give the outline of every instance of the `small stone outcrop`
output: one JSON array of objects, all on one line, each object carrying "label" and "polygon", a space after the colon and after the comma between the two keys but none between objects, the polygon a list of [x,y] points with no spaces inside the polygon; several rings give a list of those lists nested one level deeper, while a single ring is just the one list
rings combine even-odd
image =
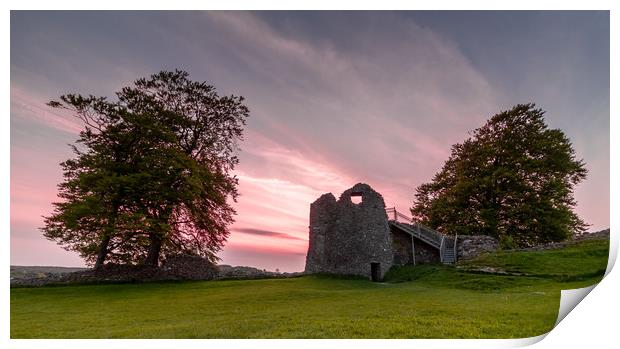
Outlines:
[{"label": "small stone outcrop", "polygon": [[[357,275],[375,279],[381,279],[391,266],[393,261],[392,244],[383,197],[366,184],[360,183],[342,193],[338,201],[331,193],[323,195],[310,206],[309,245],[305,269],[305,273],[328,273],[346,275]],[[360,203],[354,203],[351,197],[361,199]]]}]

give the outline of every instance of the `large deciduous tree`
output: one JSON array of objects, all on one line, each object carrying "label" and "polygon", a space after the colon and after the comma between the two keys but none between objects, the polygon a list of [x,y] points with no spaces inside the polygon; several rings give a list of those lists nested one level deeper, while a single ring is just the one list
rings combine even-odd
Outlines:
[{"label": "large deciduous tree", "polygon": [[411,211],[415,218],[432,227],[449,234],[482,234],[513,242],[520,246],[528,246],[545,242],[560,241],[585,231],[587,225],[572,211],[576,203],[573,194],[574,187],[586,177],[587,171],[583,160],[577,160],[571,142],[561,130],[548,128],[544,120],[544,112],[533,104],[524,104],[496,114],[481,127],[473,131],[471,137],[452,147],[451,155],[430,183],[423,184],[416,189],[415,200]]},{"label": "large deciduous tree", "polygon": [[55,210],[42,229],[46,237],[57,242],[68,249],[78,251],[90,265],[101,266],[106,257],[113,261],[146,264],[156,266],[164,254],[189,253],[199,255],[214,261],[229,235],[228,227],[233,221],[234,210],[229,201],[237,199],[237,178],[231,173],[238,162],[236,151],[249,110],[243,103],[243,97],[218,95],[213,86],[190,80],[188,73],[178,70],[174,72],[163,71],[150,77],[136,80],[133,86],[125,87],[117,93],[117,100],[113,102],[101,97],[74,95],[61,95],[61,101],[51,101],[49,106],[72,110],[85,124],[85,129],[80,133],[79,146],[73,148],[77,157],[63,163],[65,181],[59,185],[62,202],[54,203]]}]

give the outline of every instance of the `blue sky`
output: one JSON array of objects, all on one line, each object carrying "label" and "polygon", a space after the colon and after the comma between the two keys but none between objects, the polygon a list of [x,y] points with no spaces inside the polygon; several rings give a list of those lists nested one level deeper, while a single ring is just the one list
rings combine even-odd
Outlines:
[{"label": "blue sky", "polygon": [[609,227],[609,12],[532,11],[524,12],[469,11],[343,12],[15,12],[11,12],[11,264],[80,265],[80,259],[41,237],[41,216],[49,213],[61,175],[59,163],[71,155],[67,144],[74,142],[80,126],[72,117],[46,108],[45,102],[67,92],[112,96],[114,91],[136,79],[164,69],[185,69],[193,79],[210,81],[222,93],[244,95],[252,113],[241,148],[239,213],[222,262],[293,271],[302,269],[305,255],[309,204],[324,192],[340,193],[358,182],[366,182],[383,194],[387,204],[405,212],[412,202],[415,187],[430,180],[448,157],[451,145],[463,140],[493,114],[519,103],[534,102],[546,111],[549,126],[562,129],[573,142],[578,156],[586,161],[590,177],[576,189],[577,211],[596,230]]}]

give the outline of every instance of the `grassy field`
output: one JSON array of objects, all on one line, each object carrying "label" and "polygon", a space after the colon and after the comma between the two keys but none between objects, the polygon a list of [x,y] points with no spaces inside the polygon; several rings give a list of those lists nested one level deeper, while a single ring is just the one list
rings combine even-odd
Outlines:
[{"label": "grassy field", "polygon": [[607,264],[608,242],[599,240],[583,242],[563,249],[543,252],[516,252],[487,255],[463,264],[464,268],[487,266],[508,272],[527,274],[523,276],[511,276],[474,273],[448,266],[425,266],[395,268],[387,275],[385,283],[373,283],[366,280],[317,276],[283,279],[75,286],[32,288],[15,288],[11,290],[11,338],[513,338],[537,336],[551,330],[556,320],[561,290],[588,286],[599,281]]}]

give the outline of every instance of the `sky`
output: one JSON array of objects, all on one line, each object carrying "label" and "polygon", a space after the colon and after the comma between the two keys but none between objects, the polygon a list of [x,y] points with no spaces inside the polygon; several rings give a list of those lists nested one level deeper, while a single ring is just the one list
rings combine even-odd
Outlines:
[{"label": "sky", "polygon": [[76,139],[82,125],[72,116],[46,107],[46,102],[68,92],[112,97],[114,92],[140,78],[163,70],[186,69],[192,79],[210,82],[221,95],[244,95],[251,114],[245,129],[237,169],[240,196],[234,206],[238,213],[228,241],[220,256],[224,264],[253,266],[270,270],[302,271],[307,250],[309,205],[323,193],[331,192],[336,196],[357,183],[367,183],[383,195],[386,205],[408,213],[417,186],[430,180],[448,158],[451,145],[462,141],[494,114],[520,103],[534,102],[545,111],[549,127],[562,129],[572,142],[578,158],[585,161],[589,177],[576,188],[577,212],[595,231],[609,227],[610,180],[609,13],[605,11],[518,11],[286,12],[131,12],[61,12],[11,11],[11,127],[11,265],[83,266],[78,254],[66,251],[42,236],[43,216],[50,214],[62,173],[59,163],[73,156],[69,147]]}]

